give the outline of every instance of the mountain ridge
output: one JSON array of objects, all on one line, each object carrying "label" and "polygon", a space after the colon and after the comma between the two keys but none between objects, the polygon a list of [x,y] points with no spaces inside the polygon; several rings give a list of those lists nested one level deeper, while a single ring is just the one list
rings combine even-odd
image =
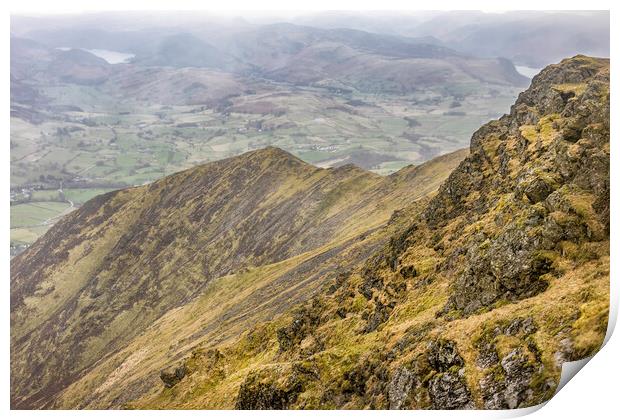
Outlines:
[{"label": "mountain ridge", "polygon": [[[119,328],[122,337],[110,338],[107,345],[128,339],[137,325],[147,325],[168,310],[191,300],[212,280],[244,268],[274,263],[325,246],[336,238],[346,239],[376,229],[390,217],[391,212],[416,196],[402,200],[398,191],[415,182],[416,174],[401,182],[394,182],[352,165],[330,169],[317,168],[278,148],[270,147],[176,173],[151,184],[105,194],[90,201],[53,227],[48,235],[12,261],[12,306],[13,344],[25,352],[29,341],[40,345],[64,346],[77,357],[90,346],[85,341],[92,340],[108,328]],[[461,151],[440,160],[435,169],[452,168],[465,153]],[[58,326],[70,321],[85,337],[55,331]],[[92,356],[86,357],[84,368],[108,351],[96,344]],[[385,198],[380,207],[370,200],[359,200],[365,195]],[[28,304],[33,298],[47,303],[34,307]],[[427,195],[429,186],[425,184],[418,196]],[[440,178],[430,182],[430,190],[437,187]],[[129,316],[132,320],[130,325],[118,317]],[[57,279],[53,285],[46,286],[50,277]],[[183,286],[175,280],[184,274]],[[150,268],[136,270],[138,263]],[[57,380],[53,386],[63,383]]]}]

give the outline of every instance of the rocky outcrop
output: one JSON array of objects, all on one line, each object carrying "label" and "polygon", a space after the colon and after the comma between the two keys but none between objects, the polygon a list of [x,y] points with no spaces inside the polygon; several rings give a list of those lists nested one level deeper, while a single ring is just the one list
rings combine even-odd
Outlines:
[{"label": "rocky outcrop", "polygon": [[523,354],[520,349],[514,349],[500,361],[501,370],[488,375],[481,380],[480,385],[486,409],[509,409],[518,408],[532,398],[534,392],[530,387],[530,383],[535,368],[530,364],[527,356]]},{"label": "rocky outcrop", "polygon": [[409,396],[411,389],[417,385],[417,378],[412,370],[411,370],[406,367],[402,366],[397,368],[388,385],[387,393],[388,393],[389,408],[393,410],[397,410],[405,407],[405,404]]},{"label": "rocky outcrop", "polygon": [[319,300],[313,300],[310,304],[304,305],[296,309],[293,313],[293,317],[289,325],[278,329],[277,336],[280,351],[283,352],[290,350],[295,346],[299,346],[306,337],[311,334],[314,329],[320,324],[321,318],[321,304]]},{"label": "rocky outcrop", "polygon": [[399,366],[394,372],[387,386],[387,397],[390,409],[415,408],[456,409],[469,409],[474,407],[470,391],[467,386],[464,371],[464,361],[458,352],[455,342],[448,340],[439,339],[429,342],[424,353],[418,355],[410,366]]},{"label": "rocky outcrop", "polygon": [[171,388],[183,379],[188,373],[187,367],[184,362],[180,364],[175,366],[171,366],[164,369],[160,372],[160,378],[164,384],[166,388]]},{"label": "rocky outcrop", "polygon": [[300,381],[293,379],[282,385],[269,378],[263,378],[261,374],[254,374],[249,376],[240,387],[235,406],[236,409],[245,410],[288,409],[290,405],[294,402],[298,394],[304,389]]},{"label": "rocky outcrop", "polygon": [[428,390],[432,403],[433,409],[470,409],[474,408],[469,390],[465,384],[464,373],[460,371],[454,372],[449,371],[434,376],[429,382]]},{"label": "rocky outcrop", "polygon": [[465,382],[464,372],[463,368],[464,362],[458,352],[454,342],[446,340],[438,340],[430,343],[428,347],[427,354],[428,362],[432,370],[438,372],[432,376],[428,382],[428,391],[433,408],[438,409],[464,409],[473,408],[473,404],[470,392]]},{"label": "rocky outcrop", "polygon": [[450,176],[425,212],[426,223],[445,238],[445,225],[460,219],[462,226],[478,227],[470,234],[465,234],[443,246],[449,258],[462,261],[462,268],[454,285],[452,296],[443,313],[456,310],[465,315],[490,306],[501,299],[512,301],[534,296],[546,289],[549,275],[556,273],[553,261],[562,241],[581,242],[605,239],[608,224],[609,140],[609,74],[606,61],[579,56],[554,66],[550,66],[535,77],[530,88],[521,94],[509,114],[480,128],[472,137],[470,155]]},{"label": "rocky outcrop", "polygon": [[524,229],[514,222],[504,228],[503,232],[491,239],[485,236],[472,239],[466,252],[467,267],[455,282],[455,290],[448,307],[458,309],[467,315],[482,307],[487,307],[495,302],[500,298],[506,298],[511,300],[525,298],[539,293],[545,289],[547,285],[541,277],[552,270],[552,263],[541,251],[541,237],[533,232],[534,227]]},{"label": "rocky outcrop", "polygon": [[[534,405],[541,402],[541,396],[548,395],[556,386],[555,382],[549,379],[542,380],[540,375],[544,368],[539,354],[540,352],[532,336],[538,329],[531,318],[515,318],[512,322],[506,325],[498,325],[488,330],[477,340],[478,352],[477,366],[483,370],[484,374],[479,384],[485,409],[510,409]],[[498,349],[501,338],[506,336],[519,339],[509,341],[515,344],[509,347]]]}]

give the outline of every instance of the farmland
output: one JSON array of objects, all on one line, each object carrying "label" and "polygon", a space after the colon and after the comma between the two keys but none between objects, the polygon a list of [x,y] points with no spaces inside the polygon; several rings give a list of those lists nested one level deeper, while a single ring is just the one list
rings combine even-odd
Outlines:
[{"label": "farmland", "polygon": [[[11,118],[11,189],[31,188],[30,200],[66,203],[49,207],[59,215],[70,200],[77,206],[95,195],[114,189],[143,184],[183,169],[270,145],[280,147],[311,163],[321,166],[331,166],[352,163],[383,175],[391,173],[409,164],[418,164],[436,156],[466,146],[475,127],[497,115],[496,110],[506,110],[518,92],[515,87],[478,86],[477,94],[427,90],[405,95],[371,94],[360,92],[337,93],[321,88],[259,83],[255,93],[230,97],[211,107],[181,104],[165,105],[127,99],[120,101],[113,95],[92,87],[72,85],[50,87],[44,91],[52,100],[51,106],[61,110],[73,106],[72,110],[58,113],[38,124],[19,118]],[[11,244],[28,244],[45,231],[44,226],[25,227],[11,223]],[[28,206],[18,205],[10,208],[15,220],[26,217]],[[64,185],[64,197],[59,196],[58,189]],[[39,216],[45,221],[49,214]]]},{"label": "farmland", "polygon": [[[281,147],[311,163],[321,165],[351,159],[360,166],[380,172],[393,171],[408,164],[418,164],[434,156],[466,146],[474,127],[498,115],[496,109],[508,111],[508,105],[515,97],[518,89],[506,87],[499,93],[497,86],[463,98],[431,91],[402,96],[355,93],[344,95],[331,95],[319,89],[304,89],[278,86],[269,91],[226,99],[224,107],[209,108],[186,105],[152,105],[131,102],[118,104],[109,109],[104,106],[113,102],[111,98],[89,95],[91,88],[81,87],[85,92],[71,97],[71,103],[78,108],[91,110],[67,112],[41,124],[36,124],[17,118],[11,119],[11,187],[17,187],[38,182],[58,188],[60,180],[117,187],[141,184],[194,165],[227,157],[269,145]],[[58,107],[67,105],[64,94],[53,100]],[[119,107],[133,111],[118,111]]]}]

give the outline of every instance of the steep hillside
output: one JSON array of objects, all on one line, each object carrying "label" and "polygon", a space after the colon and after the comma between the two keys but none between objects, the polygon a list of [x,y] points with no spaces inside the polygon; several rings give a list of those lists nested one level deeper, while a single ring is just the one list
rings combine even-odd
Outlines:
[{"label": "steep hillside", "polygon": [[180,33],[163,38],[149,49],[138,51],[138,57],[134,61],[142,65],[153,66],[180,67],[202,67],[233,71],[239,73],[248,70],[248,65],[241,62],[228,54],[224,51],[220,50],[190,34],[184,33]]},{"label": "steep hillside", "polygon": [[53,75],[63,82],[88,85],[103,83],[109,76],[111,72],[109,64],[104,60],[88,52],[77,49],[72,49],[67,51],[61,51],[57,53],[55,59],[51,62],[46,71],[49,74]]},{"label": "steep hillside", "polygon": [[[390,218],[394,210],[408,205],[432,192],[464,156],[463,150],[417,167],[407,167],[396,175],[384,178],[350,165],[334,169],[320,169],[305,163],[280,149],[267,148],[172,175],[149,185],[111,193],[95,198],[57,224],[27,251],[12,261],[11,291],[12,321],[12,400],[15,407],[39,407],[52,405],[57,394],[107,356],[123,349],[134,337],[169,310],[205,297],[203,293],[216,278],[292,259],[287,267],[256,293],[269,294],[282,281],[288,296],[257,316],[264,319],[283,311],[299,300],[312,294],[323,275],[315,269],[322,263],[330,273],[339,265],[347,267],[364,258],[381,243],[384,234],[371,234]],[[231,311],[237,317],[264,302],[264,298],[256,298]],[[344,258],[345,251],[354,253],[354,258]],[[241,333],[240,324],[232,332]]]},{"label": "steep hillside", "polygon": [[105,81],[113,71],[106,61],[86,51],[79,49],[54,49],[28,39],[11,37],[11,76],[18,81],[25,80],[31,82],[35,80],[49,80],[57,83],[63,82],[87,85],[99,84]]},{"label": "steep hillside", "polygon": [[451,56],[438,58],[434,57],[396,57],[380,54],[370,54],[342,44],[333,42],[317,42],[305,48],[282,64],[282,66],[265,72],[266,77],[280,81],[304,85],[318,83],[324,80],[337,80],[350,87],[367,92],[380,91],[405,93],[412,92],[421,87],[440,86],[447,83],[464,84],[481,82],[502,85],[524,86],[528,80],[516,72],[511,62],[501,59],[481,59],[469,57]]},{"label": "steep hillside", "polygon": [[11,77],[18,80],[25,78],[32,77],[38,71],[44,70],[49,63],[53,60],[53,51],[43,45],[31,40],[15,37],[10,37],[10,54],[11,65],[10,69]]},{"label": "steep hillside", "polygon": [[[250,329],[241,339],[219,342],[208,337],[183,355],[169,353],[169,367],[160,372],[160,386],[147,385],[137,392],[144,395],[124,406],[135,408],[492,408],[513,408],[534,405],[549,399],[558,384],[562,362],[590,356],[600,348],[606,330],[609,302],[609,61],[578,56],[543,70],[517,101],[509,114],[484,126],[473,135],[470,154],[448,178],[434,198],[405,212],[388,243],[366,260],[361,268],[341,273],[334,270],[318,295],[284,315]],[[122,387],[124,375],[132,376],[142,357],[138,346],[124,358],[126,364],[107,376],[111,384]]]}]

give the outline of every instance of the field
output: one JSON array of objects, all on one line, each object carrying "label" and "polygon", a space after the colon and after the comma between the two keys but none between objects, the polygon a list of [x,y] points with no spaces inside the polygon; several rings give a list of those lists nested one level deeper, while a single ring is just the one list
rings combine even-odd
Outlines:
[{"label": "field", "polygon": [[48,230],[58,218],[72,210],[72,206],[68,203],[52,201],[38,201],[36,202],[18,204],[11,206],[10,227],[11,250],[18,250],[34,241]]},{"label": "field", "polygon": [[109,188],[74,188],[61,191],[57,190],[35,190],[30,193],[28,198],[20,197],[19,204],[11,205],[10,220],[10,238],[12,255],[32,243],[43,234],[61,217],[95,196],[113,190]]},{"label": "field", "polygon": [[72,202],[75,205],[80,205],[84,203],[90,199],[96,196],[114,190],[109,188],[75,188],[73,189],[68,189],[64,190],[64,195],[68,201]]},{"label": "field", "polygon": [[82,111],[67,111],[38,125],[15,117],[11,121],[11,187],[71,178],[91,184],[138,185],[194,165],[227,157],[269,145],[278,146],[313,164],[326,165],[348,159],[367,169],[383,172],[396,170],[407,164],[418,164],[435,156],[466,146],[474,128],[506,111],[518,92],[517,88],[479,84],[474,93],[455,87],[441,91],[425,90],[405,95],[371,94],[354,91],[340,94],[321,88],[305,88],[274,84],[269,87],[225,99],[215,106],[166,105],[128,99],[119,102],[113,94],[78,85],[49,88],[45,91],[53,100],[51,106],[65,107],[69,104]]},{"label": "field", "polygon": [[69,207],[67,204],[55,202],[33,202],[35,203],[19,204],[14,206],[16,211],[11,213],[11,228],[16,227],[26,227],[43,224],[48,220],[54,217],[59,213],[64,211]]}]

